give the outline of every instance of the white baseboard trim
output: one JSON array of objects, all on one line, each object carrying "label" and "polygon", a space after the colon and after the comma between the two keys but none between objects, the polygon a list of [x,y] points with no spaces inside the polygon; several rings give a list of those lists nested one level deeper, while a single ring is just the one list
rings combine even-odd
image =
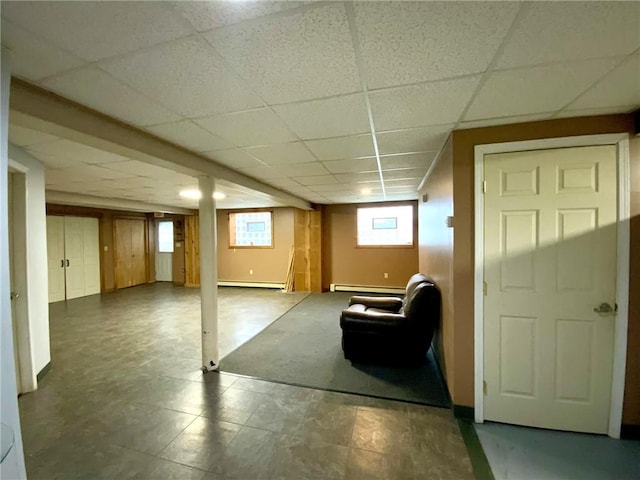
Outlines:
[{"label": "white baseboard trim", "polygon": [[405,288],[385,287],[364,286],[356,285],[350,285],[330,284],[330,292],[341,291],[351,292],[366,293],[384,293],[401,294],[405,293]]},{"label": "white baseboard trim", "polygon": [[284,283],[257,282],[251,282],[229,281],[218,281],[218,286],[237,287],[267,288],[278,289],[283,289],[285,285]]}]

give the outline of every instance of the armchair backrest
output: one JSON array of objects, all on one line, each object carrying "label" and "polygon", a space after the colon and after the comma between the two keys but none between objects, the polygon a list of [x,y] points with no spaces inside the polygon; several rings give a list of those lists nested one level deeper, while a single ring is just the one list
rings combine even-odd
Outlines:
[{"label": "armchair backrest", "polygon": [[436,325],[439,320],[440,314],[440,293],[438,289],[429,278],[421,274],[416,274],[411,277],[407,286],[407,292],[403,301],[403,311],[410,323],[416,322],[429,324],[428,319],[436,319]]}]

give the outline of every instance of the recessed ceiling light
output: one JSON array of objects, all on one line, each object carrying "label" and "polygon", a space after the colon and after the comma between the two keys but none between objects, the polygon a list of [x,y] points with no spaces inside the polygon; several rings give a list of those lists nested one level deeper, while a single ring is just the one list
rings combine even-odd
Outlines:
[{"label": "recessed ceiling light", "polygon": [[[188,190],[183,190],[178,193],[182,197],[190,199],[199,200],[201,197],[201,192],[196,189],[186,189]],[[213,198],[220,200],[226,198],[225,194],[221,192],[213,192]]]},{"label": "recessed ceiling light", "polygon": [[370,188],[364,188],[362,189],[361,190],[361,194],[364,195],[370,195],[372,191]]}]

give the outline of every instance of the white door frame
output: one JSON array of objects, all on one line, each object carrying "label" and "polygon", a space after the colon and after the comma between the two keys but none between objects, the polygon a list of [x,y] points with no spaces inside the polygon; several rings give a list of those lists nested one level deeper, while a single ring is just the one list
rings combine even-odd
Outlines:
[{"label": "white door frame", "polygon": [[616,300],[618,307],[614,331],[614,353],[608,435],[613,438],[620,438],[625,379],[628,323],[630,231],[629,223],[630,215],[630,176],[629,153],[629,133],[567,137],[503,143],[476,145],[474,151],[475,249],[474,306],[474,347],[475,383],[474,388],[475,404],[474,413],[476,423],[484,423],[484,394],[483,390],[484,374],[484,327],[483,323],[484,301],[483,289],[484,269],[484,200],[483,191],[484,169],[484,156],[488,154],[534,150],[601,145],[617,145],[618,197],[617,256]]},{"label": "white door frame", "polygon": [[[36,390],[37,386],[36,374],[34,372],[31,344],[28,299],[27,238],[28,234],[26,214],[27,208],[28,185],[27,178],[30,170],[19,163],[8,159],[8,172],[23,176],[20,180],[22,188],[18,189],[12,188],[11,204],[17,213],[9,227],[9,234],[12,238],[14,247],[10,253],[12,257],[11,262],[16,271],[11,275],[14,282],[10,289],[20,294],[20,306],[13,302],[12,309],[15,321],[17,343],[14,347],[18,359],[19,369],[18,373],[20,377],[17,383],[22,389],[17,393],[23,393]],[[12,177],[8,176],[8,181],[12,181]]]}]

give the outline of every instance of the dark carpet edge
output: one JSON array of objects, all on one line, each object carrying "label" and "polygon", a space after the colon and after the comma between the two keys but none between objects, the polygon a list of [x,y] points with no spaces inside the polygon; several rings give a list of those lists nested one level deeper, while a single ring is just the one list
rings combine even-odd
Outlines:
[{"label": "dark carpet edge", "polygon": [[472,421],[467,419],[458,419],[459,428],[470,458],[475,479],[480,480],[495,480],[493,473]]}]

